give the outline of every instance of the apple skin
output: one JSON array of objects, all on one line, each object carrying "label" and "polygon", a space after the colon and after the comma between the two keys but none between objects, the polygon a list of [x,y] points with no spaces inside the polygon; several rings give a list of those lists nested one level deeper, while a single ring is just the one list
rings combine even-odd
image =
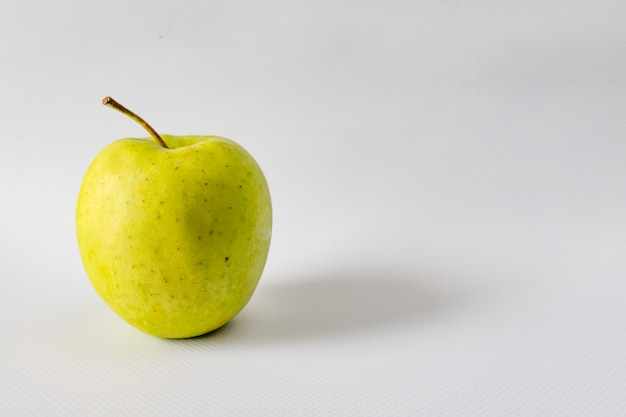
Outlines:
[{"label": "apple skin", "polygon": [[139,139],[121,139],[110,144],[98,154],[87,170],[79,192],[76,215],[76,225],[79,250],[87,274],[98,295],[124,320],[146,333],[163,338],[186,338],[204,334],[222,326],[242,310],[252,296],[264,268],[269,250],[272,224],[272,210],[269,189],[261,169],[249,153],[233,141],[215,136],[181,136],[161,135],[171,149],[163,148],[151,138]]}]

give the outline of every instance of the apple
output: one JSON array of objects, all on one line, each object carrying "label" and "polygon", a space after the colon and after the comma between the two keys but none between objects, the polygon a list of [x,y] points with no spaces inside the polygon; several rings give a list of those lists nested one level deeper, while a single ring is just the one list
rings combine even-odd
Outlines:
[{"label": "apple", "polygon": [[79,192],[76,211],[76,230],[79,250],[86,273],[96,291],[112,310],[127,322],[146,333],[163,338],[186,338],[205,334],[225,324],[243,309],[255,291],[265,265],[270,245],[272,222],[272,210],[269,189],[263,173],[251,155],[238,144],[228,139],[215,136],[184,136],[160,135],[141,118],[111,98],[107,96],[102,103],[127,115],[144,127],[152,137],[120,139],[108,145],[95,158],[86,171]]}]

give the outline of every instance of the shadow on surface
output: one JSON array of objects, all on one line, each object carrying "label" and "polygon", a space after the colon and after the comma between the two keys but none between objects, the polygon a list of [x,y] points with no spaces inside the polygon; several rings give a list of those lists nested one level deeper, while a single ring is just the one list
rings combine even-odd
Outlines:
[{"label": "shadow on surface", "polygon": [[226,339],[239,342],[264,343],[281,342],[314,338],[321,339],[356,332],[364,332],[374,327],[388,325],[420,316],[437,307],[441,300],[437,294],[420,284],[419,277],[408,274],[370,270],[352,271],[346,270],[319,276],[300,277],[284,282],[261,283],[252,300],[242,313],[226,326],[200,338],[205,340]]}]

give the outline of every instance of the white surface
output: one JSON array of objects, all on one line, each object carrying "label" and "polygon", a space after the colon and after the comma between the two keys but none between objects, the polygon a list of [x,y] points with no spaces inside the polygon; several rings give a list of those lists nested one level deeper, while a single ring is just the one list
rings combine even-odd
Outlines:
[{"label": "white surface", "polygon": [[[141,1],[69,2],[1,2],[0,6],[0,200],[0,333],[0,414],[15,416],[149,415],[154,416],[551,416],[626,416],[626,45],[626,3],[619,1],[335,2],[187,2]],[[99,150],[118,137],[145,136],[137,125],[99,104],[103,96],[111,94],[167,134],[210,133],[234,138],[252,153],[266,172],[274,199],[275,227],[270,259],[257,292],[245,310],[226,327],[206,337],[177,341],[158,340],[129,327],[100,301],[85,276],[76,249],[73,218],[77,190],[86,167]]]}]

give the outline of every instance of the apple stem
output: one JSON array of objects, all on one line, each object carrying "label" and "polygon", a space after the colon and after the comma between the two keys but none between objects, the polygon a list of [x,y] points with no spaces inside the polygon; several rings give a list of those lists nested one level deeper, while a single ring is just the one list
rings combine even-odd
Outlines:
[{"label": "apple stem", "polygon": [[142,126],[163,148],[170,149],[166,143],[160,135],[142,118],[119,103],[111,97],[107,95],[102,101],[103,104],[112,108],[124,114],[132,119]]}]

